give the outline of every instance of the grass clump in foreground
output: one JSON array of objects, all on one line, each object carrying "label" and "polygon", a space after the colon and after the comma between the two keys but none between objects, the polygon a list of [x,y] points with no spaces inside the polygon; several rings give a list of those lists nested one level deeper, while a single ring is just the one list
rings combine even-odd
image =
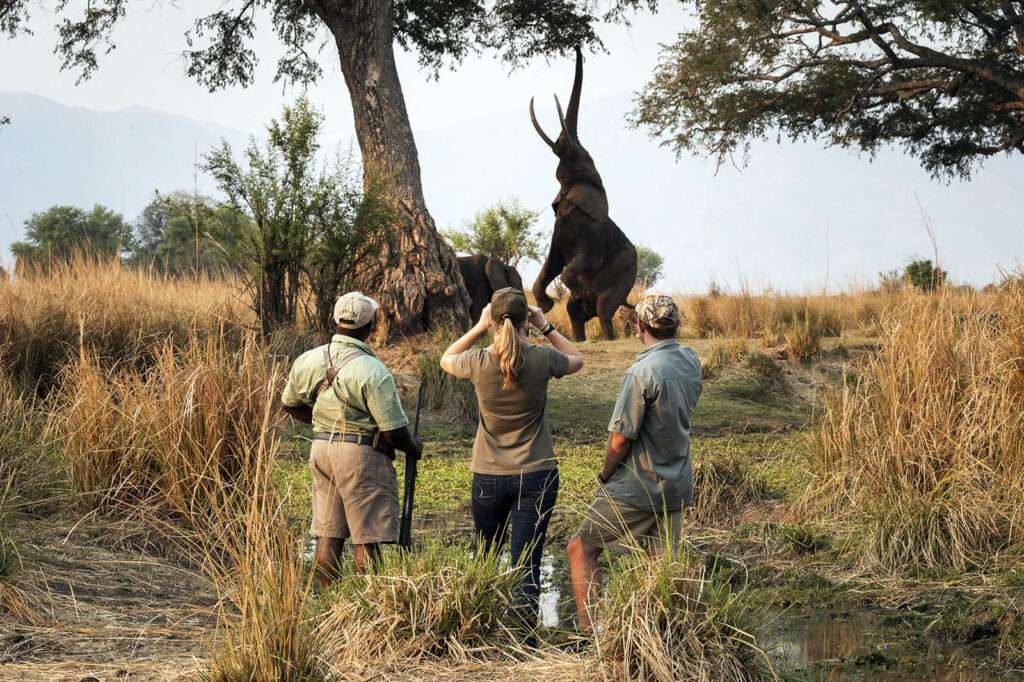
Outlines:
[{"label": "grass clump in foreground", "polygon": [[861,558],[894,574],[921,568],[961,571],[1013,561],[1024,553],[1024,379],[1024,291],[1009,288],[992,299],[964,299],[946,295],[909,297],[883,320],[879,354],[858,370],[858,380],[848,381],[827,399],[809,459],[814,477],[806,491],[803,506],[812,515],[822,512],[859,528]]},{"label": "grass clump in foreground", "polygon": [[447,545],[435,540],[417,547],[414,552],[387,551],[376,571],[366,575],[352,574],[344,575],[324,599],[331,604],[317,631],[324,643],[324,654],[334,668],[353,670],[371,664],[409,663],[443,658],[455,663],[463,663],[508,654],[518,648],[518,636],[507,627],[510,619],[507,614],[520,578],[520,573],[508,567],[495,552],[485,552],[477,545],[474,552],[465,542]]},{"label": "grass clump in foreground", "polygon": [[609,575],[607,594],[600,605],[599,620],[604,631],[595,638],[599,661],[607,678],[665,682],[681,680],[749,681],[778,679],[768,657],[758,646],[754,634],[756,615],[744,604],[741,593],[733,593],[727,584],[707,579],[700,568],[687,555],[670,553],[654,558],[639,550],[613,562]]}]

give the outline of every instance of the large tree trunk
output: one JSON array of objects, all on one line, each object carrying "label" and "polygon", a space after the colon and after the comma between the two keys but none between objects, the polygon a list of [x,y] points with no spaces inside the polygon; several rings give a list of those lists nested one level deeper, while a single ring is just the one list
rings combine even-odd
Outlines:
[{"label": "large tree trunk", "polygon": [[334,36],[353,109],[356,133],[361,150],[365,185],[382,181],[396,213],[395,225],[389,240],[376,257],[368,257],[357,269],[357,280],[363,289],[378,296],[387,320],[386,334],[412,334],[451,322],[462,325],[468,320],[469,298],[462,283],[455,254],[439,235],[424,201],[417,152],[394,59],[392,0],[349,0],[318,3],[318,11]]}]

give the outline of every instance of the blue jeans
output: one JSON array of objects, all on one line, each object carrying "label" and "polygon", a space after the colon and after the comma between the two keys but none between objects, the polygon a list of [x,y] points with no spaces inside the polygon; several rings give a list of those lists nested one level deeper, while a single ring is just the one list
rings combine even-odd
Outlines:
[{"label": "blue jeans", "polygon": [[[496,542],[498,551],[503,547],[507,528],[511,526],[510,554],[512,563],[523,571],[519,602],[516,606],[524,625],[532,630],[536,625],[539,607],[540,571],[546,533],[559,488],[559,474],[557,468],[520,475],[492,475],[473,473],[472,510],[477,536],[484,541],[485,549],[490,549]],[[522,556],[529,551],[529,557]]]}]

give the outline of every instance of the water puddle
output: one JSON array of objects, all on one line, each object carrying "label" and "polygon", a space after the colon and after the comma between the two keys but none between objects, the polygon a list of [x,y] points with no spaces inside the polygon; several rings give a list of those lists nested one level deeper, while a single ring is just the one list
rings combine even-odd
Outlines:
[{"label": "water puddle", "polygon": [[907,651],[905,641],[893,629],[884,627],[878,614],[860,613],[840,617],[826,614],[800,618],[785,615],[777,624],[774,640],[767,648],[782,670],[816,670],[813,679],[825,681],[860,680],[867,682],[903,682],[913,680],[931,680],[937,682],[988,682],[1012,678],[998,676],[978,668],[978,661],[969,659],[962,651],[933,645],[924,651]]}]

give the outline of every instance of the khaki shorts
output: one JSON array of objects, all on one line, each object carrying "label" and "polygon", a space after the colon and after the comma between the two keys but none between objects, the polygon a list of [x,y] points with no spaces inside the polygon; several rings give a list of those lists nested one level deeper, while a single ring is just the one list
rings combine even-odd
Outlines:
[{"label": "khaki shorts", "polygon": [[588,509],[577,535],[586,545],[605,548],[618,553],[623,553],[641,548],[656,555],[664,551],[667,542],[672,549],[678,545],[681,532],[681,511],[657,512],[640,509],[603,495],[597,497]]},{"label": "khaki shorts", "polygon": [[368,446],[313,440],[309,462],[312,474],[313,504],[312,535],[322,538],[350,539],[356,544],[393,543],[398,540],[399,510],[397,478],[391,459]]}]

